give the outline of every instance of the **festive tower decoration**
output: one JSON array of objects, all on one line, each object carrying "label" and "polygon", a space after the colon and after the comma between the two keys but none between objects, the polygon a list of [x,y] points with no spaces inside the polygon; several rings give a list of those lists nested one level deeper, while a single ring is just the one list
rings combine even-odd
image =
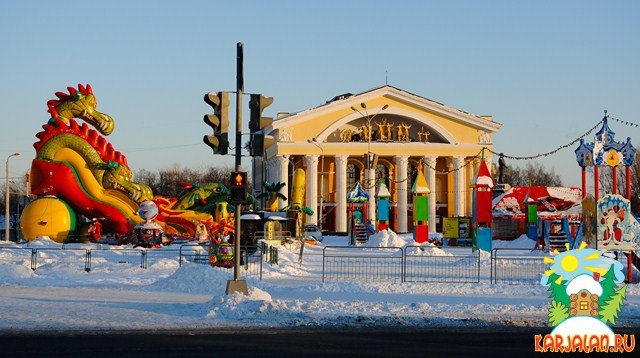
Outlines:
[{"label": "festive tower decoration", "polygon": [[[594,178],[594,196],[598,209],[598,231],[604,235],[596,234],[596,248],[623,251],[627,251],[628,263],[628,279],[632,277],[632,262],[635,254],[633,250],[638,249],[637,241],[632,240],[635,235],[630,227],[634,225],[638,226],[637,221],[628,219],[626,213],[630,210],[631,190],[631,168],[635,160],[636,149],[631,143],[630,137],[624,142],[616,142],[614,138],[615,134],[608,125],[609,117],[605,111],[601,127],[595,135],[595,142],[585,144],[584,139],[580,139],[580,144],[575,151],[576,159],[582,170],[582,185],[583,197],[587,195],[586,174],[586,166],[593,166]],[[599,166],[611,166],[612,174],[612,195],[606,195],[600,199]],[[618,185],[617,178],[618,167],[625,166],[626,199],[618,195],[617,190]],[[617,233],[630,232],[629,234],[621,234],[619,241],[614,234],[612,241],[610,235],[603,234]]]},{"label": "festive tower decoration", "polygon": [[523,205],[527,206],[526,207],[527,228],[526,231],[527,236],[532,240],[536,241],[538,240],[537,229],[537,205],[535,201],[531,198],[529,194],[530,194],[531,185],[530,183],[529,189],[524,199]]},{"label": "festive tower decoration", "polygon": [[376,193],[377,205],[376,203],[377,213],[377,221],[378,223],[377,228],[378,232],[389,228],[389,199],[391,195],[387,187],[384,179],[381,179],[377,188]]},{"label": "festive tower decoration", "polygon": [[[368,239],[368,231],[366,226],[367,220],[366,214],[367,212],[367,204],[369,200],[369,195],[363,188],[359,182],[357,182],[352,191],[349,192],[347,196],[347,201],[349,204],[349,226],[348,228],[351,245],[355,245],[356,240],[365,241]],[[362,203],[361,211],[355,209],[355,203]]]},{"label": "festive tower decoration", "polygon": [[595,136],[595,141],[591,143],[585,143],[584,139],[580,139],[580,144],[575,151],[577,161],[582,169],[582,185],[583,197],[585,197],[587,192],[586,177],[586,167],[590,166],[594,166],[594,197],[596,201],[600,199],[599,167],[603,165],[608,166],[612,168],[613,194],[617,194],[617,170],[619,166],[625,166],[626,172],[626,196],[629,201],[631,199],[630,180],[630,167],[634,164],[636,149],[631,143],[629,136],[625,142],[616,142],[614,139],[615,133],[608,127],[608,116],[605,110],[605,115],[602,121],[602,126]]},{"label": "festive tower decoration", "polygon": [[472,242],[473,250],[479,249],[490,252],[492,248],[491,226],[492,214],[492,189],[494,185],[491,175],[485,161],[481,159],[479,168],[475,177],[470,184],[473,188],[473,205],[474,235]]},{"label": "festive tower decoration", "polygon": [[414,240],[419,243],[428,241],[428,219],[429,215],[428,210],[428,196],[430,192],[426,179],[421,168],[419,169],[415,180],[412,186],[411,191],[413,195],[413,204]]}]

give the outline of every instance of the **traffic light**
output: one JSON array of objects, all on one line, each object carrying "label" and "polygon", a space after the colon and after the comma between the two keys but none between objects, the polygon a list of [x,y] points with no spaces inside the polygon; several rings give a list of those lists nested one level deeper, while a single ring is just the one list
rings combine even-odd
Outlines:
[{"label": "traffic light", "polygon": [[262,133],[253,133],[252,135],[251,133],[251,138],[250,155],[253,157],[257,156],[259,157],[263,155],[264,153],[264,143],[265,135]]},{"label": "traffic light", "polygon": [[212,127],[214,131],[214,135],[205,135],[203,138],[204,143],[213,149],[214,154],[220,154],[224,155],[228,153],[228,149],[229,145],[228,140],[228,129],[229,125],[228,116],[228,110],[229,104],[228,93],[224,92],[210,92],[204,95],[204,101],[214,109],[214,113],[204,115],[203,119],[206,124]]},{"label": "traffic light", "polygon": [[250,106],[250,120],[249,125],[250,133],[252,133],[260,131],[272,124],[274,118],[268,117],[263,117],[262,113],[264,109],[273,103],[273,98],[264,96],[260,94],[252,94],[250,97],[249,108]]},{"label": "traffic light", "polygon": [[246,201],[247,191],[247,172],[232,172],[231,175],[230,198],[230,203],[241,204]]},{"label": "traffic light", "polygon": [[260,94],[252,94],[249,104],[250,110],[250,116],[249,127],[251,135],[251,150],[250,152],[251,156],[262,156],[265,148],[265,136],[264,129],[272,124],[274,118],[268,117],[263,117],[262,113],[264,109],[273,103],[273,98],[264,96]]}]

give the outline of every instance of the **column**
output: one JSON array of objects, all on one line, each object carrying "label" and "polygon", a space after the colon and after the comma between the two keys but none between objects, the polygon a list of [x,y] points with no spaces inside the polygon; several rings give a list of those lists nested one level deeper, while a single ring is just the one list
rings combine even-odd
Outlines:
[{"label": "column", "polygon": [[408,225],[407,224],[408,219],[407,212],[408,214],[407,196],[408,192],[407,190],[409,178],[407,176],[408,156],[395,156],[395,162],[397,169],[397,178],[398,184],[397,188],[398,192],[397,196],[398,200],[397,205],[397,219],[398,217],[397,229],[399,233],[406,233]]},{"label": "column", "polygon": [[[289,178],[289,155],[279,155],[274,158],[275,160],[275,176],[274,181],[278,182],[282,182],[285,184],[280,192],[289,199],[290,194],[288,186]],[[281,208],[287,205],[287,201],[282,199],[278,199],[278,207]]]},{"label": "column", "polygon": [[347,166],[348,156],[344,155],[335,156],[336,176],[336,215],[335,213],[336,221],[335,232],[347,233]]},{"label": "column", "polygon": [[318,167],[319,155],[305,155],[304,159],[307,170],[306,177],[306,206],[310,207],[314,212],[313,214],[307,216],[307,223],[312,224],[318,224]]},{"label": "column", "polygon": [[454,216],[459,217],[464,216],[465,212],[465,196],[466,192],[464,186],[464,168],[461,167],[464,163],[464,157],[458,156],[453,157],[453,165],[454,169],[458,169],[453,172],[454,176]]},{"label": "column", "polygon": [[434,170],[436,167],[437,157],[424,156],[425,170],[425,174],[428,186],[431,191],[429,195],[428,203],[429,209],[429,217],[428,221],[429,231],[434,232],[436,231],[436,179],[436,171]]}]

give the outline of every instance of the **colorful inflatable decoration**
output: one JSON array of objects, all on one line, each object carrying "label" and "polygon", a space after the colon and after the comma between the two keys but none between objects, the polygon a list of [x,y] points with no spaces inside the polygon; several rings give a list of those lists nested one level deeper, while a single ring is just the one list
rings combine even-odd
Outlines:
[{"label": "colorful inflatable decoration", "polygon": [[162,244],[163,231],[160,225],[153,221],[158,216],[158,208],[154,201],[147,200],[141,203],[139,207],[138,214],[146,222],[136,225],[134,229],[135,239],[136,245],[149,248],[150,247],[156,247]]},{"label": "colorful inflatable decoration", "polygon": [[[222,184],[209,184],[197,187],[193,185],[179,200],[174,198],[154,197],[152,190],[147,186],[132,180],[132,172],[124,155],[114,149],[104,136],[111,134],[114,130],[114,118],[96,110],[97,102],[90,85],[80,85],[76,88],[68,87],[68,93],[56,92],[57,98],[47,102],[50,119],[36,135],[38,140],[34,145],[36,157],[32,162],[30,177],[31,193],[40,197],[26,207],[21,218],[21,228],[26,240],[30,241],[39,236],[48,236],[58,242],[64,242],[76,228],[76,215],[80,214],[87,218],[103,218],[103,234],[130,235],[136,226],[149,221],[140,216],[139,204],[148,200],[154,200],[157,211],[156,222],[165,233],[194,236],[197,224],[214,225],[214,219],[207,211],[212,210],[218,202],[225,201],[229,191]],[[73,118],[86,122],[79,125]]]},{"label": "colorful inflatable decoration", "polygon": [[315,212],[310,208],[304,205],[304,201],[306,192],[306,174],[304,170],[299,168],[294,171],[294,178],[293,180],[289,204],[282,209],[282,211],[286,211],[288,217],[295,220],[294,235],[297,237],[303,237],[303,227],[305,223],[305,215],[311,215]]},{"label": "colorful inflatable decoration", "polygon": [[32,202],[24,209],[21,219],[21,226],[24,237],[30,239],[46,236],[57,242],[63,242],[76,228],[76,215],[73,209],[64,201],[52,196],[46,196],[38,198]]},{"label": "colorful inflatable decoration", "polygon": [[256,199],[267,198],[267,211],[278,211],[278,199],[287,200],[286,196],[279,192],[287,185],[283,182],[278,182],[280,183],[264,181],[263,186],[263,192],[256,197]]}]

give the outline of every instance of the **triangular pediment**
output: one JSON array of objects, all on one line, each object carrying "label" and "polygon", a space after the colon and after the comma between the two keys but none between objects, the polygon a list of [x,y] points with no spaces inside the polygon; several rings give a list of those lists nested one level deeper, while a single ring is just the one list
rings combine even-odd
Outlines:
[{"label": "triangular pediment", "polygon": [[490,143],[490,135],[498,131],[502,125],[493,121],[489,117],[475,115],[414,94],[389,85],[385,85],[356,95],[346,94],[335,97],[323,105],[277,119],[273,123],[271,127],[266,129],[267,133],[278,133],[279,141],[302,141],[314,138],[319,142],[340,142],[348,131],[357,132],[367,118],[371,118],[369,125],[374,126],[374,120],[379,122],[385,119],[395,124],[391,140],[401,139],[398,126],[402,124],[411,129],[405,129],[411,135],[409,141],[417,141],[427,137],[426,131],[430,136],[429,142],[436,143],[458,144],[469,142],[466,138],[475,137],[475,145],[479,140],[478,133],[484,134]]}]

